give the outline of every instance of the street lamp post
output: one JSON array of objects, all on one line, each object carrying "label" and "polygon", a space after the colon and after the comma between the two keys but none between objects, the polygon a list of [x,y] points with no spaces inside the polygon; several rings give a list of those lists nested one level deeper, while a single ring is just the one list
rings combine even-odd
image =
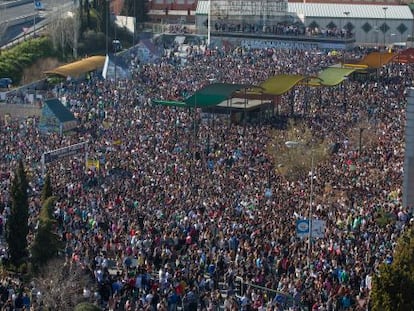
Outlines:
[{"label": "street lamp post", "polygon": [[[344,24],[343,28],[345,29],[345,40],[347,39],[347,22],[347,18],[350,13],[351,12],[346,11],[342,13],[346,16],[344,20]],[[347,48],[347,44],[346,41],[344,41],[344,49],[342,55],[342,67],[344,67],[345,61],[345,52]],[[342,29],[341,30],[342,32]]]},{"label": "street lamp post", "polygon": [[211,37],[211,0],[209,0],[208,3],[208,11],[207,28],[207,49],[210,49]]},{"label": "street lamp post", "polygon": [[346,26],[347,26],[347,19],[350,13],[349,11],[346,11],[342,13],[345,15],[345,22],[344,20],[345,24],[344,27],[346,32],[345,35],[346,38],[347,36],[347,30],[348,30]]},{"label": "street lamp post", "polygon": [[309,207],[309,217],[308,215],[309,221],[309,228],[308,243],[307,258],[307,262],[309,268],[310,266],[311,257],[312,249],[312,237],[313,223],[312,225],[313,219],[313,189],[314,169],[314,153],[312,149],[311,152],[311,177],[310,186]]},{"label": "street lamp post", "polygon": [[137,26],[135,25],[137,24],[136,17],[136,0],[134,0],[133,3],[134,19],[134,24],[133,28],[134,26],[133,33],[133,39],[132,42],[134,47],[135,45],[136,29]]},{"label": "street lamp post", "polygon": [[34,12],[35,10],[33,17],[33,37],[36,37],[36,17],[37,13],[36,6],[36,1],[34,1]]},{"label": "street lamp post", "polygon": [[[310,183],[309,206],[308,212],[309,230],[308,235],[307,256],[307,266],[310,267],[312,250],[312,233],[313,207],[314,185],[314,150],[312,149],[310,150],[311,154],[311,178]],[[305,146],[302,142],[294,141],[286,141],[285,143],[286,147],[291,148],[305,147]]]},{"label": "street lamp post", "polygon": [[384,11],[384,22],[383,37],[383,42],[384,48],[385,50],[386,38],[386,30],[387,32],[386,21],[387,15],[386,15],[388,7],[384,7],[382,8]]},{"label": "street lamp post", "polygon": [[109,9],[110,3],[110,1],[108,0],[106,0],[105,16],[106,26],[106,55],[108,55],[109,51],[109,44],[108,40],[109,32],[109,15],[110,7]]},{"label": "street lamp post", "polygon": [[361,157],[362,151],[362,137],[363,131],[366,129],[362,127],[360,127],[359,130],[359,149],[358,156]]}]

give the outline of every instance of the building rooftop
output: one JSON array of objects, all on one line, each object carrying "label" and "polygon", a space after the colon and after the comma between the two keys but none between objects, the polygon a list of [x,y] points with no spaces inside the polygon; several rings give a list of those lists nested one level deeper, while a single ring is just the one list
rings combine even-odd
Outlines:
[{"label": "building rooftop", "polygon": [[[408,5],[393,5],[387,6],[382,4],[380,5],[369,4],[323,3],[311,3],[295,2],[297,3],[288,2],[288,12],[300,14],[306,17],[321,17],[344,18],[361,18],[380,19],[385,18],[389,20],[396,19],[398,20],[403,19],[413,19],[413,15]],[[208,15],[208,2],[207,0],[198,1],[196,15]],[[346,11],[350,14],[345,14]],[[385,11],[384,8],[388,8]]]}]

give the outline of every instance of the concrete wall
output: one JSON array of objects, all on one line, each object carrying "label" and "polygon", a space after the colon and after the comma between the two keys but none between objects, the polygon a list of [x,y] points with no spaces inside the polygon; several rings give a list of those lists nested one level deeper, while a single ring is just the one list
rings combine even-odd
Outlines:
[{"label": "concrete wall", "polygon": [[406,144],[405,149],[404,170],[403,179],[403,206],[407,206],[412,207],[414,206],[414,89],[412,86],[408,91],[406,114],[407,119],[405,133],[405,140]]},{"label": "concrete wall", "polygon": [[8,104],[0,104],[0,117],[4,120],[5,115],[10,115],[12,119],[13,118],[24,119],[26,118],[35,116],[36,117],[40,117],[42,109],[33,105]]}]

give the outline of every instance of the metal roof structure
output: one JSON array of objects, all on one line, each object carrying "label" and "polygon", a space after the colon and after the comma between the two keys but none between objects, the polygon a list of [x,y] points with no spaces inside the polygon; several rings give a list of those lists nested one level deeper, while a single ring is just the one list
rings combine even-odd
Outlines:
[{"label": "metal roof structure", "polygon": [[[357,4],[324,3],[293,3],[289,2],[287,11],[290,13],[302,14],[308,18],[316,17],[321,18],[321,17],[332,18],[345,18],[350,19],[354,18],[364,19],[362,18],[373,19],[402,20],[413,20],[414,18],[412,13],[408,5],[393,5]],[[201,0],[197,4],[196,15],[208,15],[209,1]],[[349,12],[349,14],[345,14],[345,12]]]},{"label": "metal roof structure", "polygon": [[56,98],[51,98],[53,99],[48,99],[44,101],[44,105],[48,107],[54,115],[61,123],[73,121],[77,121],[73,114],[69,109],[64,106],[60,100]]},{"label": "metal roof structure", "polygon": [[299,13],[304,14],[305,17],[313,17],[342,18],[352,19],[354,18],[381,19],[394,20],[392,19],[400,20],[413,19],[413,15],[408,5],[392,5],[388,6],[384,5],[364,4],[317,3],[288,3],[288,12]]},{"label": "metal roof structure", "polygon": [[208,15],[209,5],[210,2],[208,1],[201,0],[197,2],[196,15]]}]

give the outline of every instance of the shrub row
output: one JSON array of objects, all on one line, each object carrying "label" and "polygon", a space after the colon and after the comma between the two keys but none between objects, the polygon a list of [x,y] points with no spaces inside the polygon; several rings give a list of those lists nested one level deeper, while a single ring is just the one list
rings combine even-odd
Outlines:
[{"label": "shrub row", "polygon": [[4,51],[0,55],[0,77],[8,77],[13,80],[14,84],[18,84],[22,77],[24,69],[44,57],[50,57],[55,55],[55,53],[50,40],[47,36],[26,41],[14,47]]}]

